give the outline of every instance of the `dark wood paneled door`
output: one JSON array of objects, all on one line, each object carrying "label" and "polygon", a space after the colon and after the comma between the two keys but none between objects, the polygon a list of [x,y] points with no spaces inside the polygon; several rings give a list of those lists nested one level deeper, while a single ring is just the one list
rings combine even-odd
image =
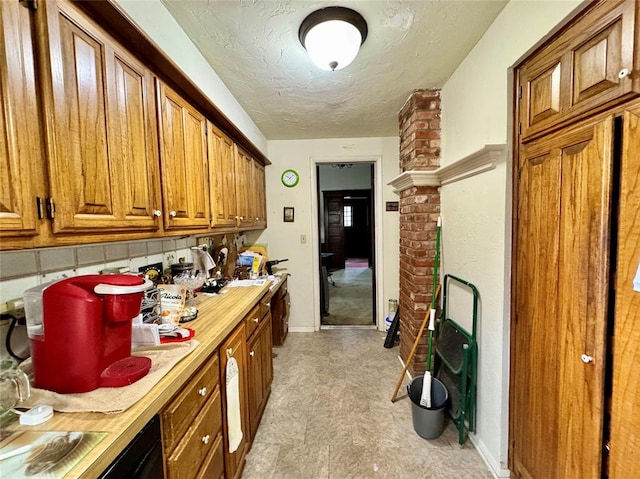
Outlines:
[{"label": "dark wood paneled door", "polygon": [[344,196],[343,192],[324,192],[325,231],[326,252],[334,254],[327,259],[327,267],[330,269],[345,269],[345,252],[344,209]]}]

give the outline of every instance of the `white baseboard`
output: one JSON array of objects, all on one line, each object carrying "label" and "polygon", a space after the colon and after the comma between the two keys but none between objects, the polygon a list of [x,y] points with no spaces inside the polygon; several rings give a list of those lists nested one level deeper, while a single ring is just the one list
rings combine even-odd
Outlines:
[{"label": "white baseboard", "polygon": [[477,435],[470,433],[468,436],[474,445],[476,449],[485,463],[489,468],[491,472],[495,478],[510,478],[510,470],[502,467],[501,463],[495,460],[484,443]]},{"label": "white baseboard", "polygon": [[289,327],[288,332],[295,333],[302,333],[315,332],[315,328],[311,326],[312,327]]}]

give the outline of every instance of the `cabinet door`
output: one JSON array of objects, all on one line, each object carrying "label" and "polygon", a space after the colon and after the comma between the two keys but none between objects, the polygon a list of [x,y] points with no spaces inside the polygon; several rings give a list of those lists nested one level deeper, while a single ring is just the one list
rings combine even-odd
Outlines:
[{"label": "cabinet door", "polygon": [[590,122],[521,146],[516,197],[517,224],[514,253],[516,260],[514,273],[511,390],[510,414],[512,451],[516,473],[532,478],[600,477],[604,406],[604,382],[607,312],[609,231],[613,152],[613,119],[606,118]]},{"label": "cabinet door", "polygon": [[634,370],[640,362],[640,327],[640,292],[633,282],[640,265],[640,170],[640,103],[624,113],[622,151],[620,201],[617,237],[618,242],[616,274],[615,310],[613,361],[613,379],[611,405],[611,443],[609,479],[622,479],[629,476],[629,471],[640,471],[640,415],[637,408],[640,403],[640,376]]},{"label": "cabinet door", "polygon": [[249,209],[249,205],[250,197],[253,193],[252,178],[252,158],[242,149],[238,147],[236,157],[236,170],[235,185],[238,220],[237,226],[241,228],[247,228],[253,226],[253,221]]},{"label": "cabinet door", "polygon": [[208,229],[210,214],[208,172],[206,152],[207,148],[206,135],[206,119],[179,95],[164,84],[159,81],[159,99],[161,119],[160,145],[164,224],[166,229]]},{"label": "cabinet door", "polygon": [[[237,479],[241,474],[249,444],[250,436],[247,398],[247,386],[248,382],[246,339],[244,324],[242,322],[227,339],[220,348],[221,377],[223,384],[223,421],[225,461],[225,475],[226,479]],[[229,450],[226,391],[227,386],[226,377],[226,368],[229,357],[233,357],[237,361],[239,370],[240,410],[243,438],[237,450],[231,454]]]},{"label": "cabinet door", "polygon": [[258,328],[248,342],[249,356],[248,363],[249,379],[248,383],[249,389],[249,413],[251,437],[255,437],[269,393],[273,376],[271,326],[271,315],[268,313],[261,321]]},{"label": "cabinet door", "polygon": [[269,312],[266,317],[263,319],[264,327],[261,333],[263,340],[264,347],[262,351],[262,357],[261,361],[262,365],[262,381],[264,396],[262,410],[266,404],[273,379],[273,353],[272,330],[272,318]]},{"label": "cabinet door", "polygon": [[266,202],[265,179],[265,167],[256,160],[252,160],[252,172],[253,176],[252,181],[252,195],[250,196],[252,208],[253,226],[256,228],[266,228]]},{"label": "cabinet door", "polygon": [[613,101],[622,101],[640,94],[640,77],[636,74],[640,66],[640,38],[638,20],[640,3],[629,0],[604,1],[591,10],[556,39],[546,46],[521,68],[519,73],[522,100],[520,120],[523,138],[581,115],[592,114],[593,110]]},{"label": "cabinet door", "polygon": [[260,409],[264,398],[264,391],[262,370],[263,366],[262,362],[265,348],[264,339],[262,332],[264,328],[261,323],[256,332],[250,339],[248,343],[248,395],[249,417],[251,437],[255,437],[256,432],[259,424]]},{"label": "cabinet door", "polygon": [[207,120],[208,136],[209,183],[210,187],[212,227],[235,227],[237,214],[236,209],[235,168],[235,146],[232,140]]},{"label": "cabinet door", "polygon": [[59,0],[39,3],[38,15],[42,50],[43,102],[45,111],[51,196],[55,202],[54,233],[105,230],[156,230],[160,225],[154,213],[158,205],[156,134],[151,74],[92,21],[68,2]]},{"label": "cabinet door", "polygon": [[0,7],[0,103],[3,107],[0,112],[0,237],[5,238],[9,236],[33,236],[37,234],[37,224],[36,195],[44,199],[42,142],[35,83],[35,67],[32,40],[31,16],[30,11],[16,1],[2,1]]},{"label": "cabinet door", "polygon": [[150,229],[158,229],[160,225],[160,203],[157,140],[157,128],[153,90],[153,75],[141,63],[123,51],[114,52],[107,65],[107,74],[109,90],[109,107],[110,159],[119,165],[117,171],[118,187],[115,192],[115,198],[118,205],[119,217],[122,217],[127,226]]}]

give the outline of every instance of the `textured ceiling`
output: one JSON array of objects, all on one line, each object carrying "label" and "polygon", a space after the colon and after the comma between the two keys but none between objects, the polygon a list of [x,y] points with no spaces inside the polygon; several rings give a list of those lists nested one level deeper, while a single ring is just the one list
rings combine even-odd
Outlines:
[{"label": "textured ceiling", "polygon": [[[398,136],[398,112],[414,89],[441,87],[479,39],[507,2],[495,0],[376,1],[364,0],[333,2],[317,1],[223,0],[161,0],[268,140]],[[369,34],[353,64],[339,71],[321,71],[312,64],[297,37],[299,25],[306,16],[317,8],[340,5],[359,11],[368,23]]]}]

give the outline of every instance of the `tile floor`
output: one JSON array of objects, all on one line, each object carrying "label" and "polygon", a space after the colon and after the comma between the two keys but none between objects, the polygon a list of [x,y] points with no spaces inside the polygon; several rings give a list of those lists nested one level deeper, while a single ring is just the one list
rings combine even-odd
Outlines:
[{"label": "tile floor", "polygon": [[488,479],[493,477],[470,441],[461,449],[457,443],[457,432],[450,422],[438,440],[424,440],[413,429],[410,401],[403,386],[397,402],[391,403],[390,399],[402,369],[397,357],[398,347],[387,349],[383,348],[384,333],[369,329],[331,329],[313,333],[290,333],[283,347],[274,349],[277,356],[274,360],[274,378],[271,395],[243,472],[242,479],[347,479],[354,478],[427,479],[463,478]]}]

